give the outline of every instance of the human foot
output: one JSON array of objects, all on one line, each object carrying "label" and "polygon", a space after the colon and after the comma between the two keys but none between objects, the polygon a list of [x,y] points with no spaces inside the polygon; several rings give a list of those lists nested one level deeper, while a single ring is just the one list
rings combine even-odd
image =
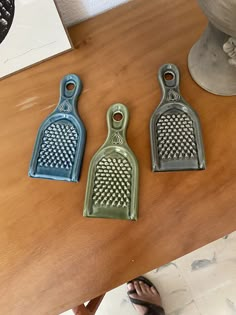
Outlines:
[{"label": "human foot", "polygon": [[149,280],[143,277],[138,277],[140,278],[135,279],[127,284],[128,291],[128,295],[132,303],[139,314],[142,315],[148,314],[150,313],[147,311],[153,311],[150,314],[160,315],[164,315],[164,311],[162,307],[160,295],[156,289]]}]

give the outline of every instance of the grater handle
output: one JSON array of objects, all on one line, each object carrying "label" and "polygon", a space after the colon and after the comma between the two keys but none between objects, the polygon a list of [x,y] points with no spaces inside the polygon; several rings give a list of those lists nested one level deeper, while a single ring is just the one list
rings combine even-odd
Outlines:
[{"label": "grater handle", "polygon": [[163,95],[163,99],[166,101],[175,101],[179,98],[181,97],[179,87],[180,78],[180,74],[179,70],[177,66],[173,64],[164,64],[159,70],[158,75],[158,79],[160,83],[162,89]]},{"label": "grater handle", "polygon": [[69,74],[65,76],[64,76],[62,80],[61,79],[60,90],[60,100],[56,110],[67,113],[73,112],[77,113],[77,106],[78,98],[81,93],[82,89],[82,82],[80,78],[80,77],[75,74]]},{"label": "grater handle", "polygon": [[126,106],[120,103],[116,103],[116,104],[111,105],[107,112],[108,137],[106,143],[108,142],[114,145],[121,145],[126,143],[126,131],[128,123],[129,118],[129,114],[128,110]]}]

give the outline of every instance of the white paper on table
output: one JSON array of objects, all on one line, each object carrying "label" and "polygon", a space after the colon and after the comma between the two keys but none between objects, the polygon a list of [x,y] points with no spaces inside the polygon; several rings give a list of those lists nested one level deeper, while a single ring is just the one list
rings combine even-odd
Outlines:
[{"label": "white paper on table", "polygon": [[0,77],[5,76],[60,53],[65,51],[71,49],[71,44],[61,20],[55,4],[53,0],[15,0],[15,12],[12,25],[6,37],[0,45]]}]

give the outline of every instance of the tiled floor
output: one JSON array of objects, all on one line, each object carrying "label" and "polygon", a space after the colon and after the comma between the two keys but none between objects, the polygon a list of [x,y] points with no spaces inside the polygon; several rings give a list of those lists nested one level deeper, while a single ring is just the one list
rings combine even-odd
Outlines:
[{"label": "tiled floor", "polygon": [[[164,266],[150,272],[145,275],[154,283],[160,292],[167,315],[236,315],[236,231],[224,238],[220,239],[201,248]],[[97,315],[133,315],[137,314],[127,296],[125,284],[107,293],[96,314]]]}]

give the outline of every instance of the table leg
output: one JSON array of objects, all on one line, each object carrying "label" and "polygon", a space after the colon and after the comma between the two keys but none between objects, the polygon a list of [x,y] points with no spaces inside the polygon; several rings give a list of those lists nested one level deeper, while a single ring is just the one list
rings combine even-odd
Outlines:
[{"label": "table leg", "polygon": [[92,300],[88,303],[86,307],[83,305],[77,306],[77,307],[73,309],[74,314],[77,315],[95,315],[96,312],[99,306],[103,299],[104,295],[102,295]]}]

